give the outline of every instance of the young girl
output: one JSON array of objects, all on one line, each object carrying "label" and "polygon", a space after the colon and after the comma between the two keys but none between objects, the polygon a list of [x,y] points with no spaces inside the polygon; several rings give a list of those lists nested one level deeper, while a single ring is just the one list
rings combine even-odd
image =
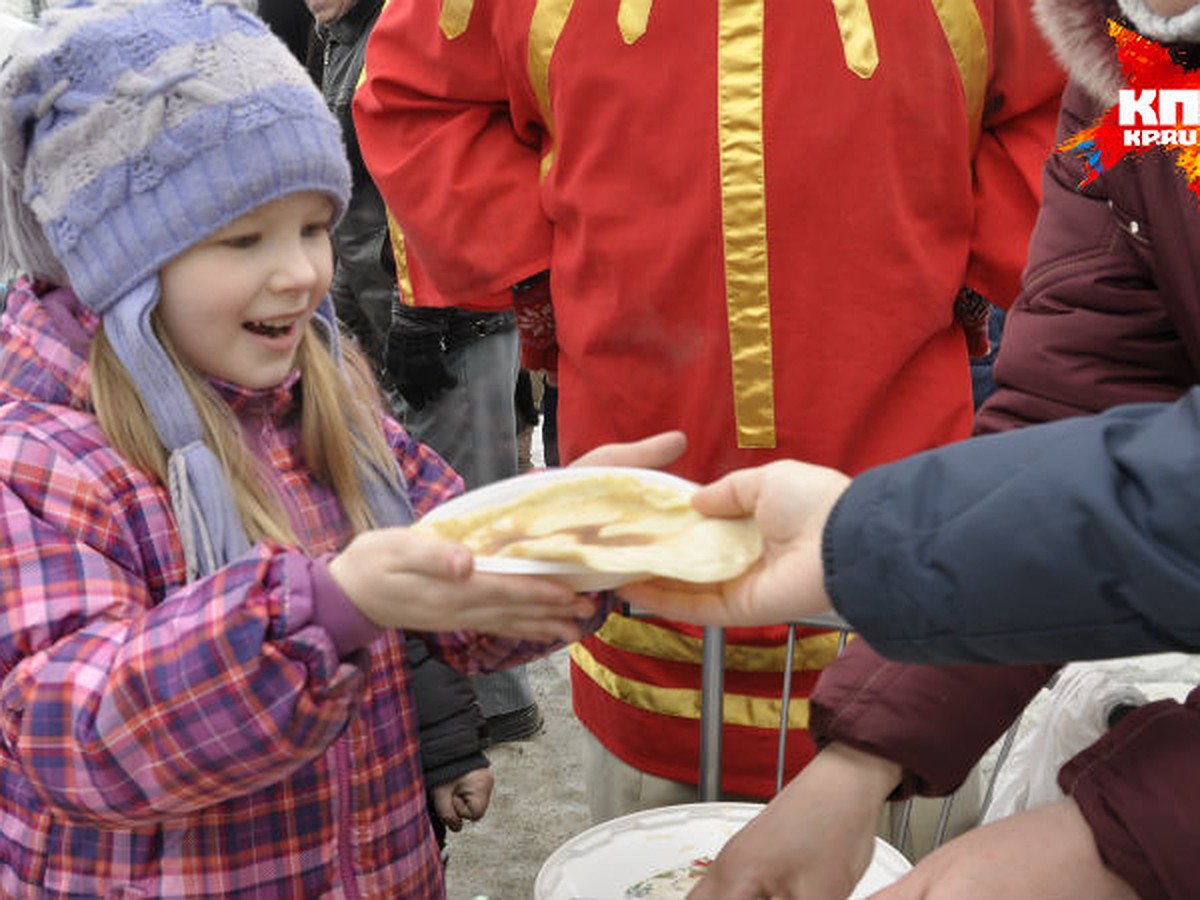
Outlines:
[{"label": "young girl", "polygon": [[[501,667],[544,652],[596,623],[596,603],[551,582],[475,574],[466,548],[408,534],[403,525],[462,488],[457,476],[383,414],[355,353],[340,344],[327,295],[331,266],[329,231],[344,209],[350,181],[338,128],[304,70],[254,17],[221,0],[81,0],[48,13],[0,71],[0,271],[29,271],[10,296],[0,332],[0,891],[4,897],[442,897],[445,889],[424,801],[404,632],[421,632],[430,650],[466,672]],[[635,449],[601,461],[652,464],[658,461]],[[507,637],[449,629],[481,628]]]}]

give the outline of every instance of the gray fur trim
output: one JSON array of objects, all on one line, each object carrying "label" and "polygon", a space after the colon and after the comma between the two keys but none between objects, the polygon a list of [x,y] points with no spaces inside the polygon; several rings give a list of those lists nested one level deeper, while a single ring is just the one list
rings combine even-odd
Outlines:
[{"label": "gray fur trim", "polygon": [[1165,43],[1192,42],[1200,42],[1200,6],[1194,6],[1174,16],[1165,16],[1152,12],[1142,0],[1118,0],[1121,9],[1142,35]]},{"label": "gray fur trim", "polygon": [[1107,20],[1118,11],[1105,0],[1033,0],[1033,13],[1036,21],[1050,43],[1055,55],[1073,79],[1100,101],[1109,104],[1117,102],[1118,92],[1125,84],[1113,41],[1107,30]]}]

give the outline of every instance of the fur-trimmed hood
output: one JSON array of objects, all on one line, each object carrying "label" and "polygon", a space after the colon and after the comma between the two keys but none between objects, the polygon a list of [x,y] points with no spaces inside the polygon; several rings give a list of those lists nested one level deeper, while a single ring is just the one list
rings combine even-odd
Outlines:
[{"label": "fur-trimmed hood", "polygon": [[1200,43],[1200,4],[1178,15],[1166,17],[1152,13],[1142,0],[1033,0],[1033,14],[1058,59],[1073,80],[1105,104],[1116,103],[1118,92],[1125,84],[1112,38],[1108,34],[1107,21],[1115,19],[1148,37],[1168,44]]},{"label": "fur-trimmed hood", "polygon": [[1108,103],[1116,102],[1117,93],[1124,83],[1114,43],[1107,30],[1107,19],[1122,16],[1115,0],[1033,0],[1033,16],[1050,44],[1057,58],[1067,71],[1070,77],[1098,99]]}]

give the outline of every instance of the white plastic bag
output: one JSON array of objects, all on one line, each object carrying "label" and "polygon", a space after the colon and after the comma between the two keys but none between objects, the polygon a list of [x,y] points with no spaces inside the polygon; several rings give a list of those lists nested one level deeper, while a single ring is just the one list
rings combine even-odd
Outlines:
[{"label": "white plastic bag", "polygon": [[984,823],[1061,799],[1063,795],[1057,784],[1058,771],[1069,759],[1094,742],[1107,730],[1109,714],[1119,705],[1142,705],[1147,698],[1136,686],[1116,682],[1104,671],[1090,663],[1074,663],[1061,670],[1053,686],[1030,705],[1026,715],[1032,723],[1016,741],[1009,756],[996,775],[991,803],[983,816]]}]

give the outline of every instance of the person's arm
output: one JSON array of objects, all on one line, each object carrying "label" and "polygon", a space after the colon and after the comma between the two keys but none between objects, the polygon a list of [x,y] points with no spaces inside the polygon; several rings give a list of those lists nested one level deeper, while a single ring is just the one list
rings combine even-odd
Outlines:
[{"label": "person's arm", "polygon": [[857,477],[827,521],[823,549],[828,591],[835,607],[884,655],[904,660],[934,662],[1053,662],[1173,650],[1193,652],[1200,646],[1200,629],[1185,598],[1194,596],[1200,577],[1200,478],[1200,389],[1195,388],[1175,405],[1141,404],[1117,408],[1105,414],[973,439],[872,470]]},{"label": "person's arm", "polygon": [[484,752],[485,719],[469,679],[431,655],[419,637],[409,637],[407,646],[420,735],[422,768],[432,810],[451,831],[459,831],[464,820],[476,820],[482,817],[489,804],[493,779],[489,769],[490,763]]},{"label": "person's arm", "polygon": [[543,131],[532,91],[516,87],[493,31],[510,26],[504,5],[477,0],[461,33],[451,22],[443,29],[441,4],[388,4],[380,15],[369,40],[364,80],[354,100],[354,118],[363,158],[412,252],[446,303],[481,309],[481,297],[492,296],[498,309],[511,305],[510,287],[550,267],[551,229],[538,200]]},{"label": "person's arm", "polygon": [[1194,776],[1196,755],[1200,754],[1200,689],[1195,689],[1182,704],[1169,699],[1146,704],[1127,714],[1097,741],[1070,760],[1058,773],[1059,786],[1076,804],[1094,836],[1100,854],[1110,868],[1136,889],[1141,900],[1200,896],[1200,871],[1195,864],[1194,812],[1200,805],[1200,784]]},{"label": "person's arm", "polygon": [[879,810],[899,778],[898,766],[837,743],[822,750],[761,812],[726,843],[699,884],[690,895],[688,900],[758,900],[763,897],[786,897],[795,900],[818,900],[848,896],[870,863]]},{"label": "person's arm", "polygon": [[1058,900],[1149,900],[1160,895],[1140,895],[1103,861],[1087,823],[1070,797],[1054,803],[1021,812],[968,832],[943,845],[919,861],[912,871],[896,882],[872,895],[873,900],[987,900],[1007,898],[1054,898]]},{"label": "person's arm", "polygon": [[1200,478],[1200,387],[1173,404],[1135,404],[1100,414],[960,442],[866,471],[852,480],[830,468],[785,461],[736,472],[699,491],[693,502],[702,513],[754,517],[765,538],[765,556],[746,575],[726,584],[698,586],[648,581],[622,589],[629,600],[657,614],[703,624],[763,624],[795,620],[835,610],[887,657],[924,662],[1054,662],[1200,647],[1200,632],[1187,602],[1200,582]]},{"label": "person's arm", "polygon": [[891,800],[903,799],[914,794],[941,796],[955,792],[975,765],[1055,672],[1057,666],[916,665],[896,662],[880,656],[865,640],[852,640],[842,655],[824,670],[810,700],[810,731],[818,746],[836,741],[897,763],[903,771]]}]

